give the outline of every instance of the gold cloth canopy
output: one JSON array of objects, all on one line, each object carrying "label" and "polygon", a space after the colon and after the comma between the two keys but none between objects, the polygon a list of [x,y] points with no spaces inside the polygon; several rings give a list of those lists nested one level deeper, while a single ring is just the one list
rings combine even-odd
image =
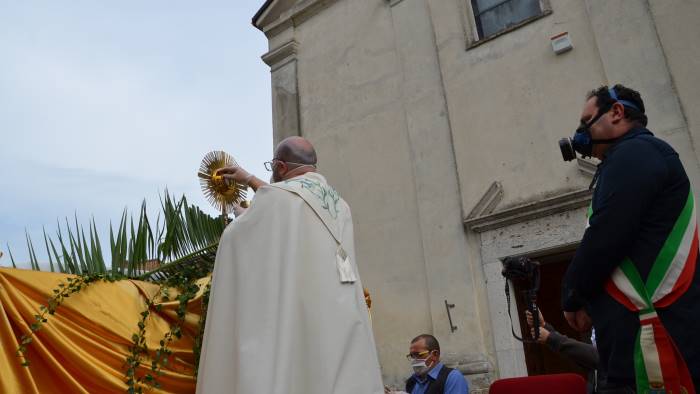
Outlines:
[{"label": "gold cloth canopy", "polygon": [[[28,367],[21,366],[21,360],[16,354],[19,338],[24,334],[28,334],[41,305],[45,305],[59,284],[72,275],[15,269],[0,268],[0,393],[124,393],[127,388],[125,381],[126,361],[132,341],[132,335],[138,331],[138,323],[147,301],[159,292],[159,285],[133,280],[124,280],[113,282],[97,282],[66,299],[39,331],[34,334],[26,356],[32,364]],[[163,376],[155,376],[161,387],[147,392],[193,393],[195,389],[193,345],[201,312],[201,297],[209,278],[199,280],[200,291],[189,304],[181,339],[173,341],[169,348],[173,353],[167,365],[162,367]],[[161,341],[177,318],[176,313],[179,303],[176,299],[177,290],[169,289],[170,299],[176,301],[160,302],[162,308],[160,312],[153,310],[146,322],[146,342],[152,358]],[[145,358],[136,374],[141,377],[150,371],[151,358]]]}]

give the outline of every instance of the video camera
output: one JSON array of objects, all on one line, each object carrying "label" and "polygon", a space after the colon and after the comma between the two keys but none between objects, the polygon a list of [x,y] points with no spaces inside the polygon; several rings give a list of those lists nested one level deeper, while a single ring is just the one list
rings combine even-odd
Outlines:
[{"label": "video camera", "polygon": [[[507,302],[508,314],[511,321],[511,328],[513,336],[522,342],[531,342],[536,341],[539,336],[540,321],[539,320],[539,311],[536,302],[537,295],[540,285],[540,276],[539,263],[530,259],[529,257],[508,257],[503,260],[503,267],[502,274],[506,280],[505,285],[505,293]],[[510,292],[508,280],[522,280],[526,282],[528,287],[525,291],[527,307],[533,317],[534,337],[532,340],[518,337],[515,333],[513,328],[510,304]]]}]

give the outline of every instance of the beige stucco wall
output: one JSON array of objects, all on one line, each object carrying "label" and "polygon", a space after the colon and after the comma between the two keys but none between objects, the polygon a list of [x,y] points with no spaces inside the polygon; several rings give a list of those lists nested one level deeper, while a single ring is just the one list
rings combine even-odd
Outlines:
[{"label": "beige stucco wall", "polygon": [[674,1],[670,0],[649,1],[650,8],[654,19],[656,30],[665,55],[675,91],[692,137],[694,151],[698,154],[698,144],[700,140],[700,71],[700,45],[697,44],[700,39],[700,1],[693,0]]},{"label": "beige stucco wall", "polygon": [[[591,179],[574,164],[562,162],[556,140],[574,133],[586,91],[603,84],[620,82],[640,90],[647,104],[651,128],[677,148],[697,189],[700,178],[695,142],[700,138],[700,48],[695,43],[700,36],[700,0],[668,1],[627,0],[613,5],[603,0],[544,0],[551,14],[476,47],[468,0],[306,0],[280,5],[270,14],[280,18],[263,22],[272,52],[295,43],[286,61],[271,60],[273,85],[283,87],[285,103],[296,103],[298,112],[273,109],[276,141],[295,128],[316,145],[321,170],[349,203],[354,213],[358,262],[364,284],[372,291],[374,328],[386,384],[398,384],[410,372],[404,356],[411,338],[424,331],[437,335],[446,353],[459,357],[476,379],[488,365],[493,377],[523,374],[522,352],[503,327],[498,260],[525,244],[528,254],[556,248],[556,242],[570,244],[580,237],[580,228],[571,223],[581,214],[577,204],[567,213],[552,212],[551,216],[480,233],[463,228],[462,221],[496,180],[502,187],[502,198],[496,212],[586,189]],[[566,31],[570,34],[575,49],[557,56],[551,51],[550,36]],[[451,332],[444,301],[456,304],[451,311],[457,331]],[[498,241],[499,234],[507,234],[508,240]]]},{"label": "beige stucco wall", "polygon": [[299,43],[310,42],[315,44],[300,46],[299,61],[299,82],[302,134],[314,142],[319,155],[320,169],[331,181],[351,206],[355,223],[357,253],[363,283],[373,294],[373,321],[383,373],[395,379],[408,372],[406,361],[402,355],[407,353],[407,344],[417,333],[432,332],[426,273],[417,208],[416,185],[412,169],[413,160],[408,139],[402,101],[402,69],[395,48],[389,8],[382,2],[342,1],[324,11],[322,18],[311,18],[296,30]]},{"label": "beige stucco wall", "polygon": [[[504,206],[513,205],[562,191],[585,188],[590,180],[582,177],[575,166],[562,162],[557,143],[558,139],[572,134],[577,125],[585,93],[593,87],[606,83],[586,14],[584,2],[579,0],[552,1],[552,14],[475,48],[464,50],[470,41],[471,27],[465,24],[459,1],[430,1],[435,18],[443,22],[436,25],[442,66],[462,190],[462,202],[465,210],[470,210],[494,180],[500,181],[504,188]],[[558,56],[551,50],[550,37],[568,30],[574,44],[574,50]]]}]

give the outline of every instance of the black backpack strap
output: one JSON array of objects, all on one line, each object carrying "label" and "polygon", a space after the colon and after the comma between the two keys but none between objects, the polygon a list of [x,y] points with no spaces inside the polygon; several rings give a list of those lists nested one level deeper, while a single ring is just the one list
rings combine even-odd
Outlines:
[{"label": "black backpack strap", "polygon": [[406,382],[405,388],[405,392],[410,394],[415,386],[416,385],[416,381],[414,377],[412,375]]},{"label": "black backpack strap", "polygon": [[440,371],[436,380],[432,382],[426,391],[426,394],[444,394],[446,382],[448,376],[453,369],[447,367],[443,365],[442,369]]},{"label": "black backpack strap", "polygon": [[[445,389],[446,379],[447,381],[448,376],[453,369],[447,367],[443,365],[435,381],[431,381],[426,390],[426,394],[443,394]],[[405,388],[405,392],[410,394],[415,386],[416,384],[416,380],[414,376],[411,376],[406,382]]]}]

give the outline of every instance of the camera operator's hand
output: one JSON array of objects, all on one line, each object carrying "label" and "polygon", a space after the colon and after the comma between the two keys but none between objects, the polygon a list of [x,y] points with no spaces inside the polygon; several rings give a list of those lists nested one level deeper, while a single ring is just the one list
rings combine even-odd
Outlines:
[{"label": "camera operator's hand", "polygon": [[[526,311],[525,313],[528,326],[532,328],[533,326],[533,317],[531,312],[530,311]],[[545,321],[541,311],[538,310],[540,327],[544,327],[545,325]]]},{"label": "camera operator's hand", "polygon": [[564,311],[564,315],[567,321],[571,327],[580,332],[584,332],[592,328],[592,322],[586,311],[583,309],[579,310],[575,312]]},{"label": "camera operator's hand", "polygon": [[[547,340],[550,333],[548,330],[543,327],[540,327],[539,332],[539,337],[537,338],[537,342],[541,344],[545,344]],[[535,329],[531,327],[530,330],[532,339],[533,338],[535,337]]]}]

